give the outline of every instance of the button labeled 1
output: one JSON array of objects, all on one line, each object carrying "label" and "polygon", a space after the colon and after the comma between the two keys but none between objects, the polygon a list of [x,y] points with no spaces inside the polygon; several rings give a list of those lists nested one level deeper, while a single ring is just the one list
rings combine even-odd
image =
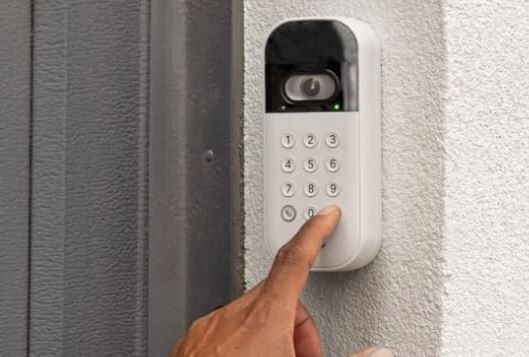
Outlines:
[{"label": "button labeled 1", "polygon": [[288,133],[281,136],[281,143],[283,147],[289,149],[294,147],[295,145],[295,140],[292,134],[291,134]]}]

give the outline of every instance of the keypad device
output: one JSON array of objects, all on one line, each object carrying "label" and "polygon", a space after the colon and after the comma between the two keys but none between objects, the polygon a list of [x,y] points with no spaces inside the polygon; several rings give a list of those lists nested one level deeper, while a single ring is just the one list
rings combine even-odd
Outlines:
[{"label": "keypad device", "polygon": [[[282,197],[279,214],[283,221],[289,223],[296,221],[299,210],[301,218],[307,220],[317,214],[318,209],[330,204],[339,204],[343,189],[343,176],[342,167],[343,153],[340,149],[341,139],[336,131],[322,133],[308,132],[301,133],[289,132],[281,133],[279,141],[280,147],[280,170],[281,182],[278,191]],[[298,141],[302,145],[295,145]],[[320,142],[325,144],[319,146]]]}]

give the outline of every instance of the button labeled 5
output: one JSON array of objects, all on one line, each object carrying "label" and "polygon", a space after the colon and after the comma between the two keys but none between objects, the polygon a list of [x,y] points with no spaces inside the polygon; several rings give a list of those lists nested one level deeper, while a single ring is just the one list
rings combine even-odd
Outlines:
[{"label": "button labeled 5", "polygon": [[307,172],[311,173],[316,171],[317,169],[317,163],[315,159],[310,158],[304,161],[304,168]]}]

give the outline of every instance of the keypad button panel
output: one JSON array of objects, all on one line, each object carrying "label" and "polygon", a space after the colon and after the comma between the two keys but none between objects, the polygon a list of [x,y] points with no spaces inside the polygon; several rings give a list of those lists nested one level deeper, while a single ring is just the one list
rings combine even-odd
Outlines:
[{"label": "keypad button panel", "polygon": [[284,222],[289,223],[299,220],[307,220],[316,215],[318,210],[329,204],[343,204],[344,189],[343,184],[345,175],[347,171],[343,166],[344,153],[343,148],[345,144],[340,135],[337,134],[340,130],[333,130],[322,132],[282,132],[279,136],[279,186],[278,191],[280,196],[279,203],[280,216]]}]

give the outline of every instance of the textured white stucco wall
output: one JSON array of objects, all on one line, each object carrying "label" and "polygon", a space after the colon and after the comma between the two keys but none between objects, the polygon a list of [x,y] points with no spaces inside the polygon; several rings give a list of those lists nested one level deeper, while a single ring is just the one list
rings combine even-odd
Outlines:
[{"label": "textured white stucco wall", "polygon": [[401,356],[529,356],[529,350],[529,152],[529,3],[524,0],[446,0],[432,1],[312,0],[268,1],[246,0],[245,5],[245,141],[246,279],[249,285],[263,278],[271,261],[263,254],[262,231],[261,143],[262,63],[259,53],[267,27],[287,17],[314,15],[342,15],[356,17],[372,25],[382,39],[383,57],[383,166],[384,241],[382,251],[374,263],[360,272],[343,274],[313,274],[304,298],[320,325],[328,356],[346,356],[350,351],[373,344],[385,345]]},{"label": "textured white stucco wall", "polygon": [[445,163],[446,189],[445,203],[446,225],[445,251],[446,295],[443,301],[443,356],[529,356],[529,76],[529,2],[524,0],[496,1],[475,0],[465,1],[449,0],[446,7],[447,73],[447,92],[445,148],[447,155]]},{"label": "textured white stucco wall", "polygon": [[372,25],[382,40],[383,54],[383,89],[384,241],[382,250],[375,263],[359,272],[332,274],[313,274],[304,298],[321,327],[327,356],[347,356],[349,352],[373,344],[384,345],[403,356],[435,356],[440,349],[441,333],[441,303],[443,290],[442,257],[444,176],[443,125],[443,86],[445,75],[445,53],[443,29],[443,9],[440,1],[409,0],[405,1],[340,0],[316,1],[246,0],[245,5],[245,145],[246,279],[250,286],[262,278],[270,266],[270,259],[265,255],[262,236],[262,188],[261,184],[262,104],[261,82],[263,78],[263,65],[260,53],[266,29],[284,18],[315,15],[348,16],[358,18]]}]

